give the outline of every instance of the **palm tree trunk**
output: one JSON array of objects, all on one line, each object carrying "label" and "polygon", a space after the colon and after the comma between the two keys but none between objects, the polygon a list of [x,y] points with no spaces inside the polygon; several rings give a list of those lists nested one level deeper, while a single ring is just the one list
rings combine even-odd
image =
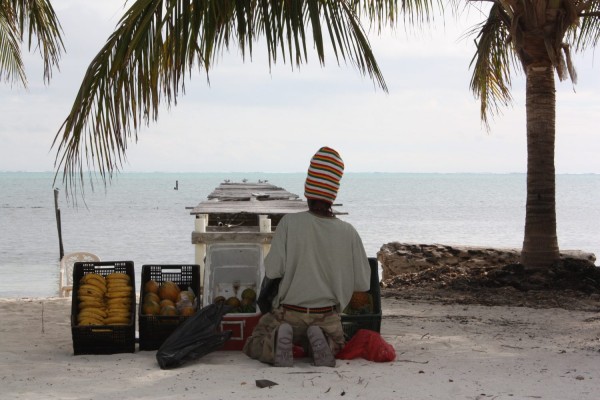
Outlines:
[{"label": "palm tree trunk", "polygon": [[528,156],[527,169],[527,187],[526,216],[524,238],[521,259],[522,264],[529,269],[547,268],[560,259],[556,229],[555,171],[554,160],[555,138],[555,90],[554,71],[551,65],[545,66],[528,66],[527,71],[526,97],[527,141]]}]

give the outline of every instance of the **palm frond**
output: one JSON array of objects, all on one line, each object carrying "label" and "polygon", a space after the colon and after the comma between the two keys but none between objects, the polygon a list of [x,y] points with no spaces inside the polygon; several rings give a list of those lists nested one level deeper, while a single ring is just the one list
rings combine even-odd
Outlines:
[{"label": "palm frond", "polygon": [[[33,49],[39,50],[44,64],[44,79],[47,83],[51,78],[53,68],[57,68],[64,46],[61,35],[62,30],[59,21],[49,0],[4,0],[0,2],[0,8],[4,11],[0,15],[0,19],[5,18],[13,19],[7,23],[14,29],[14,36],[19,36],[19,43],[22,43],[26,37],[29,51]],[[27,81],[23,79],[23,75],[19,72],[17,76],[25,86]],[[0,40],[5,39],[10,40],[10,37],[5,35]],[[11,45],[4,46],[0,44],[4,48],[10,48]],[[11,59],[15,60],[14,55]]]},{"label": "palm frond", "polygon": [[[417,26],[424,23],[428,23],[432,21],[435,13],[435,9],[436,3],[439,10],[444,10],[444,1],[440,0],[435,1],[429,0],[403,0],[401,9],[406,21],[413,25]],[[452,0],[451,2],[457,0]]]},{"label": "palm frond", "polygon": [[433,21],[436,10],[442,11],[446,3],[458,3],[459,0],[451,0],[447,2],[440,0],[350,0],[349,3],[359,16],[364,18],[376,27],[377,31],[381,32],[384,27],[394,27],[399,21],[399,15],[402,14],[407,27],[410,26],[418,27],[425,23]]},{"label": "palm frond", "polygon": [[[44,64],[44,79],[47,83],[51,78],[53,68],[57,68],[64,46],[61,35],[62,30],[58,19],[49,0],[1,0],[0,5],[0,50],[2,54],[0,58],[0,79],[12,82],[20,81],[25,87],[27,84],[19,46],[27,38],[28,48],[31,52],[35,42],[35,49],[39,50]],[[15,41],[17,44],[18,49],[15,49]]]},{"label": "palm frond", "polygon": [[69,193],[73,193],[84,180],[84,167],[89,171],[97,171],[105,184],[112,179],[114,172],[119,171],[125,161],[128,142],[137,140],[137,134],[141,126],[157,119],[160,104],[175,105],[180,91],[185,91],[185,75],[197,67],[208,74],[220,55],[236,43],[243,57],[247,54],[252,58],[253,44],[260,39],[265,39],[270,64],[276,62],[279,52],[294,65],[300,65],[308,61],[307,48],[309,31],[320,63],[325,63],[325,48],[324,37],[329,37],[337,60],[351,63],[387,91],[386,85],[357,16],[345,1],[310,0],[136,0],[129,8],[119,22],[115,31],[90,64],[70,112],[56,135],[53,145],[58,148],[55,163],[57,174],[61,171]]},{"label": "palm frond", "polygon": [[489,121],[488,116],[498,113],[500,108],[511,103],[512,99],[510,92],[511,80],[511,66],[518,66],[515,54],[509,42],[509,35],[510,27],[507,23],[509,20],[500,5],[496,4],[490,8],[489,14],[486,20],[472,29],[469,35],[477,35],[475,42],[477,50],[470,64],[473,70],[470,87],[476,98],[480,99],[480,117],[485,126],[489,129]]},{"label": "palm frond", "polygon": [[584,51],[591,47],[596,47],[600,40],[600,1],[597,0],[593,1],[581,2],[583,8],[579,9],[580,24],[579,28],[573,33],[572,37],[574,38],[576,51]]},{"label": "palm frond", "polygon": [[[350,3],[351,7],[356,11],[359,16],[365,18],[377,27],[377,31],[381,31],[385,26],[394,26],[398,20],[398,16],[403,5],[404,1],[403,0],[399,6],[398,0],[351,0]],[[425,0],[425,2],[429,2],[429,0]]]},{"label": "palm frond", "polygon": [[10,84],[13,84],[19,81],[26,87],[27,81],[24,64],[21,56],[20,43],[20,35],[14,14],[12,8],[8,7],[4,4],[0,8],[0,80]]}]

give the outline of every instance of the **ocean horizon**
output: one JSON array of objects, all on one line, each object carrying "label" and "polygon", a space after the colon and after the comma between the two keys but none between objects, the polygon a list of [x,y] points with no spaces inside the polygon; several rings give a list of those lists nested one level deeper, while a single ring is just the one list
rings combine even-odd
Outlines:
[{"label": "ocean horizon", "polygon": [[[204,173],[188,172],[121,172],[106,187],[98,181],[93,192],[86,181],[84,202],[79,198],[68,198],[62,180],[53,184],[54,172],[0,172],[0,297],[8,298],[57,296],[58,290],[59,241],[54,205],[54,188],[59,189],[58,205],[60,212],[64,252],[89,251],[108,261],[133,260],[138,276],[144,264],[177,264],[194,262],[194,246],[190,243],[195,221],[189,210],[205,199],[222,181],[263,180],[303,197],[305,173],[219,172]],[[361,236],[368,255],[374,257],[384,243],[401,242],[521,249],[525,217],[526,173],[398,173],[386,172],[360,173],[346,172],[343,178],[336,203],[341,203],[339,210],[349,214],[339,217],[354,225]],[[557,229],[560,249],[600,253],[600,174],[556,174]],[[177,181],[179,190],[173,190]]]}]

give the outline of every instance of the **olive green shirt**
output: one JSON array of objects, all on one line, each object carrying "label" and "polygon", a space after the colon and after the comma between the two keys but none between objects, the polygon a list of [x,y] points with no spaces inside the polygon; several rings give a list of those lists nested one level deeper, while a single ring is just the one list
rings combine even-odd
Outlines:
[{"label": "olive green shirt", "polygon": [[351,224],[334,217],[322,217],[307,211],[285,215],[279,222],[271,244],[271,248],[265,259],[265,274],[269,279],[282,278],[273,306],[277,308],[281,304],[289,304],[309,308],[335,305],[339,312],[348,304],[354,291],[368,291],[370,287],[370,268],[361,238]]}]

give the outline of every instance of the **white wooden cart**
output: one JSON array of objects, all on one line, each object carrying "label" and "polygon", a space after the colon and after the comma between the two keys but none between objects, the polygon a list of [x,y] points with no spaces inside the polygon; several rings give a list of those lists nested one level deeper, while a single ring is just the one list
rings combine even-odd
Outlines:
[{"label": "white wooden cart", "polygon": [[[204,305],[211,303],[219,295],[226,297],[234,294],[238,294],[248,287],[258,290],[264,274],[263,260],[270,250],[270,244],[278,223],[284,215],[308,210],[307,203],[294,194],[267,182],[243,182],[237,183],[223,182],[207,198],[192,209],[191,214],[195,216],[195,229],[190,240],[195,247],[195,263],[200,266],[202,299]],[[223,319],[222,328],[232,330],[234,334],[224,347],[225,350],[240,350],[243,344],[260,317],[260,313],[257,309],[255,314],[241,313],[227,314]]]}]

